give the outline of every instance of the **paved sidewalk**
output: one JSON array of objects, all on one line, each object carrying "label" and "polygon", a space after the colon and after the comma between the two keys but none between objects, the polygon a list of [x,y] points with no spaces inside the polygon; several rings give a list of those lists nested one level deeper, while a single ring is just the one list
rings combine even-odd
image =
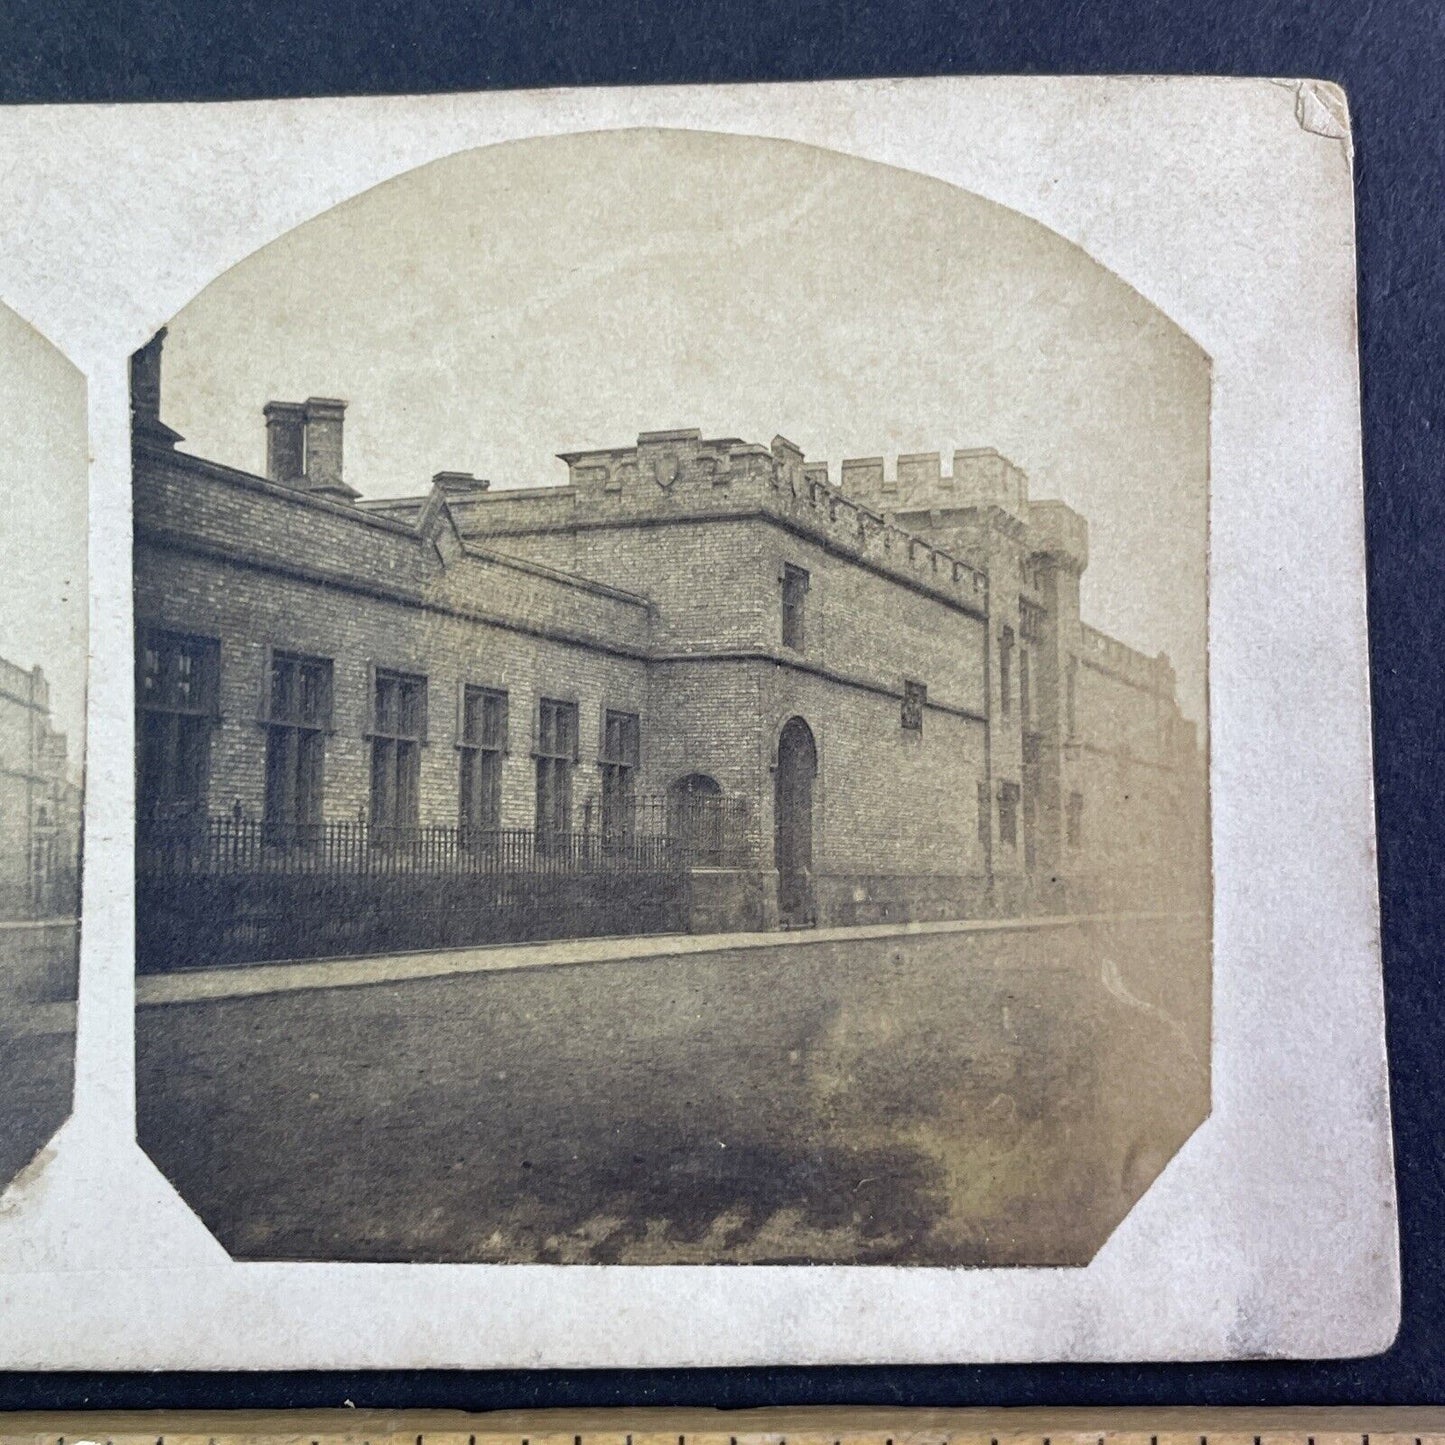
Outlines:
[{"label": "paved sidewalk", "polygon": [[74,1034],[76,1026],[77,1003],[62,1000],[34,1003],[26,1003],[18,1007],[12,1005],[0,1020],[0,1040],[12,1040],[21,1036],[60,1034]]},{"label": "paved sidewalk", "polygon": [[745,933],[682,934],[551,941],[360,957],[235,966],[137,978],[138,1006],[176,1004],[293,991],[365,986],[466,974],[516,971],[763,949],[800,948],[839,943],[952,934],[975,934],[1064,929],[1087,923],[1112,923],[1186,918],[1194,915],[1170,911],[1027,917],[1019,919],[964,920]]}]

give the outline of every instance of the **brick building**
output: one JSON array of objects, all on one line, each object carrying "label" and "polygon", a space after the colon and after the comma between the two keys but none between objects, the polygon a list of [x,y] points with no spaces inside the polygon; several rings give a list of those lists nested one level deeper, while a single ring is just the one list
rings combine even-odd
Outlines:
[{"label": "brick building", "polygon": [[80,827],[80,791],[69,775],[66,735],[51,727],[48,683],[40,666],[27,669],[0,658],[0,918],[74,917],[78,908],[78,870]]},{"label": "brick building", "polygon": [[423,496],[363,500],[342,475],[344,402],[326,399],[266,406],[267,477],[186,455],[160,417],[160,336],[133,360],[139,816],[143,825],[226,818],[273,841],[344,823],[349,842],[444,828],[461,840],[524,833],[550,859],[588,839],[680,843],[687,866],[687,924],[700,930],[933,918],[1200,899],[1208,887],[1206,778],[1193,727],[1178,711],[1172,669],[1092,629],[1079,618],[1079,579],[1089,557],[1086,521],[1061,502],[1030,502],[1025,475],[994,451],[903,457],[890,477],[881,459],[843,462],[837,481],[782,436],[765,445],[683,431],[644,433],[632,446],[564,454],[566,484],[501,490],[465,474],[438,472]]}]

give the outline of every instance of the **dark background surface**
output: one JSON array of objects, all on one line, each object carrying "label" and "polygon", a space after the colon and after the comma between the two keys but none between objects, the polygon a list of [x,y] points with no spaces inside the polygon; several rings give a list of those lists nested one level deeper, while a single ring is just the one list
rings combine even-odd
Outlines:
[{"label": "dark background surface", "polygon": [[1373,1360],[1183,1366],[760,1369],[700,1371],[185,1375],[0,1375],[0,1409],[340,1406],[508,1408],[667,1405],[1423,1404],[1445,1402],[1445,1103],[1436,1082],[1445,1039],[1437,982],[1445,862],[1438,827],[1444,696],[1439,642],[1445,598],[1441,433],[1445,410],[1445,206],[1445,6],[1437,1],[1168,0],[1155,6],[1100,0],[794,0],[684,6],[673,0],[601,0],[596,4],[448,4],[438,0],[339,0],[332,4],[154,0],[84,5],[68,0],[8,0],[0,9],[0,102],[188,100],[550,86],[787,80],[984,73],[1201,73],[1326,77],[1348,89],[1355,126],[1370,605],[1384,942],[1405,1284],[1402,1330],[1392,1350]]}]

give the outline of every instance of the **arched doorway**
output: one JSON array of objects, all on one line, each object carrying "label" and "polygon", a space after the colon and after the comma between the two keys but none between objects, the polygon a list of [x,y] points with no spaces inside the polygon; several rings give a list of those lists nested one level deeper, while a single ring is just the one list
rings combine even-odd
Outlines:
[{"label": "arched doorway", "polygon": [[703,868],[721,866],[723,858],[722,791],[716,780],[706,774],[692,773],[674,781],[668,788],[667,800],[669,837],[675,839],[688,866]]},{"label": "arched doorway", "polygon": [[779,737],[775,775],[775,864],[779,877],[779,914],[781,923],[791,926],[809,926],[817,921],[812,881],[813,843],[813,787],[817,769],[817,753],[813,734],[804,719],[794,716],[786,722]]}]

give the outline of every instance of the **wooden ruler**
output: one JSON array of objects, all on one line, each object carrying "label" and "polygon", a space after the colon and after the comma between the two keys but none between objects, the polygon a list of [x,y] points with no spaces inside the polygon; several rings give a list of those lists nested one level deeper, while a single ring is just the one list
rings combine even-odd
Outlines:
[{"label": "wooden ruler", "polygon": [[481,1414],[418,1411],[41,1413],[0,1415],[0,1445],[342,1445],[1445,1445],[1445,1408],[1368,1407],[1272,1409],[1106,1408],[1042,1410],[919,1410],[859,1407],[724,1411],[654,1409],[590,1411],[548,1410]]}]

